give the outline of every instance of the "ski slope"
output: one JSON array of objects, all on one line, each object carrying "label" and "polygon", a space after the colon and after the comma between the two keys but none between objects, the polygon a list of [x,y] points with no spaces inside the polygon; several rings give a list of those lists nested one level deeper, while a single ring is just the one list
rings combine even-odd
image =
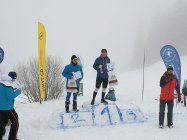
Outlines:
[{"label": "ski slope", "polygon": [[[174,117],[173,115],[174,128],[169,129],[165,125],[164,129],[159,129],[158,126],[159,96],[160,91],[159,82],[161,75],[165,72],[165,68],[163,63],[161,61],[150,66],[145,68],[145,88],[143,102],[142,99],[142,70],[139,70],[128,72],[118,74],[119,84],[116,88],[115,86],[117,100],[116,103],[119,106],[125,108],[132,104],[139,106],[148,120],[144,122],[140,123],[121,124],[117,125],[109,126],[95,126],[97,127],[89,126],[66,129],[57,129],[57,123],[59,120],[59,113],[64,111],[64,97],[58,100],[45,102],[40,105],[39,103],[19,103],[24,99],[17,98],[15,107],[19,115],[20,127],[18,135],[18,138],[22,140],[61,140],[65,139],[78,140],[122,140],[122,139],[129,140],[184,140],[186,135],[187,127],[187,108],[180,104],[175,104],[174,109]],[[84,78],[84,96],[79,96],[78,101],[78,106],[81,107],[82,103],[87,101],[91,101],[92,95],[92,91],[94,90],[95,78],[95,74],[94,74]],[[181,58],[182,68],[182,84],[185,77],[187,79],[187,56]],[[99,101],[101,97],[98,93],[96,100]],[[165,122],[166,125],[166,119]]]}]

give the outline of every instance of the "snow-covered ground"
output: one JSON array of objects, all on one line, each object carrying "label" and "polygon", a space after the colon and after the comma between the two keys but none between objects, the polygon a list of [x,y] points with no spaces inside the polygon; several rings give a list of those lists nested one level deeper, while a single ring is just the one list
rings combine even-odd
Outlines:
[{"label": "snow-covered ground", "polygon": [[[138,105],[141,109],[148,120],[142,123],[122,124],[112,126],[96,127],[90,126],[74,128],[65,130],[61,129],[56,129],[57,122],[60,118],[59,117],[60,112],[64,111],[64,97],[58,100],[45,102],[41,105],[38,103],[26,104],[20,103],[21,99],[17,99],[15,107],[19,115],[20,127],[18,135],[18,138],[22,140],[64,140],[62,139],[78,140],[121,140],[123,139],[128,140],[184,140],[186,136],[187,127],[187,108],[180,104],[174,106],[174,128],[170,129],[166,127],[163,129],[159,129],[158,127],[159,95],[160,91],[159,82],[161,75],[165,72],[165,68],[163,62],[159,62],[150,66],[145,69],[145,89],[143,101],[142,100],[142,70],[127,72],[118,74],[119,84],[115,89],[116,91],[117,100],[116,104],[124,108],[128,106],[132,103]],[[82,103],[86,101],[91,101],[92,93],[94,89],[95,81],[95,72],[91,79],[85,76],[84,83],[84,96],[79,96],[78,101],[78,106],[81,107]],[[182,68],[182,84],[185,77],[187,79],[187,56],[181,58]],[[97,95],[96,100],[100,101],[101,95]]]}]

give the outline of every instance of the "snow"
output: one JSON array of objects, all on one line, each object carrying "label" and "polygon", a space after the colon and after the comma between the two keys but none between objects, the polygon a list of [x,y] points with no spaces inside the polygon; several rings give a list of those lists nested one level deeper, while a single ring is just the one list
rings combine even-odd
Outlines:
[{"label": "snow", "polygon": [[[132,72],[118,73],[119,85],[115,87],[117,100],[116,104],[122,108],[126,108],[132,103],[140,107],[144,114],[148,119],[147,121],[140,123],[122,124],[111,126],[96,127],[90,126],[80,127],[76,128],[72,128],[65,130],[56,128],[59,120],[59,114],[64,111],[64,107],[65,97],[60,98],[62,99],[51,101],[41,103],[43,104],[35,103],[20,103],[22,99],[17,97],[15,108],[19,115],[20,127],[18,134],[18,138],[22,140],[59,140],[63,139],[80,140],[119,140],[123,139],[130,140],[180,140],[184,139],[187,129],[186,127],[187,123],[187,109],[180,104],[174,106],[174,117],[173,115],[174,128],[168,128],[164,125],[164,129],[159,129],[158,127],[159,95],[160,91],[159,82],[161,75],[164,73],[165,69],[163,62],[160,61],[150,66],[145,68],[145,89],[143,101],[142,100],[142,70],[130,71]],[[95,78],[95,74],[93,74],[92,77],[85,77],[84,82],[84,96],[78,96],[78,105],[80,108],[82,104],[87,101],[91,101],[92,95],[92,91],[94,90]],[[187,56],[183,56],[185,57],[181,57],[182,67],[182,82],[183,84],[183,79],[187,78],[187,66],[185,65],[187,62]],[[101,95],[97,95],[96,101],[100,101]],[[165,123],[166,125],[166,117],[165,119]]]}]

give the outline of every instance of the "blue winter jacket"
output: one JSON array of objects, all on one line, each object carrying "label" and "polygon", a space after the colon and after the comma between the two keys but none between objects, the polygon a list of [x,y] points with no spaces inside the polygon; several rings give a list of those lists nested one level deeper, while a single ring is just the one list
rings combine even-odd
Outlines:
[{"label": "blue winter jacket", "polygon": [[21,90],[17,89],[15,89],[10,85],[12,84],[6,84],[2,82],[0,82],[0,110],[3,111],[8,110],[12,110],[14,107],[14,100],[17,96],[21,94]]},{"label": "blue winter jacket", "polygon": [[62,73],[62,75],[66,78],[67,78],[66,86],[67,86],[68,80],[72,78],[73,74],[71,73],[74,72],[80,71],[82,75],[82,78],[81,78],[76,81],[78,88],[80,86],[80,82],[83,78],[83,74],[82,67],[80,65],[76,64],[76,65],[72,63],[70,64],[65,66],[65,68]]},{"label": "blue winter jacket", "polygon": [[[97,72],[97,77],[104,78],[104,79],[108,79],[108,76],[107,63],[110,63],[110,58],[108,57],[104,58],[101,56],[99,57],[95,60],[95,61],[93,65],[93,67]],[[99,66],[99,65],[103,65],[102,66],[103,71],[100,71]]]}]

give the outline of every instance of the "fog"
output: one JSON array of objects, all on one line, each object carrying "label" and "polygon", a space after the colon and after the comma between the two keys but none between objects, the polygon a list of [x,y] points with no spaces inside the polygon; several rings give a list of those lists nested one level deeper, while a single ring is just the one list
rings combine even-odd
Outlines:
[{"label": "fog", "polygon": [[187,49],[185,49],[187,45],[187,1],[183,0],[101,0],[29,0],[0,0],[0,46],[5,50],[5,58],[0,67],[1,71],[6,72],[12,70],[17,63],[26,61],[33,57],[37,57],[38,52],[37,31],[38,31],[37,24],[38,21],[42,22],[45,26],[47,34],[47,54],[61,58],[64,64],[70,63],[71,54],[78,54],[83,58],[84,67],[88,70],[92,70],[92,66],[95,58],[99,56],[101,48],[107,48],[109,56],[116,64],[117,71],[120,72],[132,70],[142,67],[143,55],[143,50],[145,47],[146,53],[146,66],[161,60],[159,53],[161,47],[168,43],[175,46],[181,55],[187,55]]}]

